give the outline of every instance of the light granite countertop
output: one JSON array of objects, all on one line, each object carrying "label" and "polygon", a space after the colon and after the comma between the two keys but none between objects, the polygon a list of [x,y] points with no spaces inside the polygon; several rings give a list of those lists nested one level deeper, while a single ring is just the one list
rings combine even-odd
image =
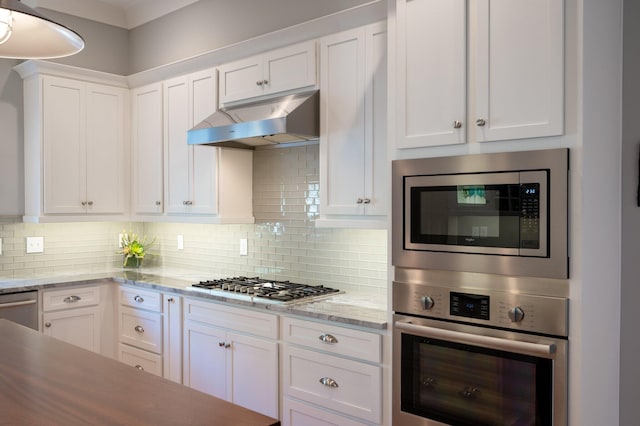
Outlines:
[{"label": "light granite countertop", "polygon": [[314,300],[283,304],[265,301],[245,296],[234,297],[234,294],[221,292],[213,294],[186,289],[190,285],[203,279],[212,279],[201,274],[181,271],[149,270],[120,270],[102,272],[71,274],[62,274],[55,276],[0,279],[0,294],[21,291],[46,289],[77,285],[88,285],[104,280],[112,280],[124,284],[221,302],[242,306],[268,310],[273,312],[296,315],[378,330],[386,330],[388,314],[385,304],[379,297],[362,293],[341,293]]}]

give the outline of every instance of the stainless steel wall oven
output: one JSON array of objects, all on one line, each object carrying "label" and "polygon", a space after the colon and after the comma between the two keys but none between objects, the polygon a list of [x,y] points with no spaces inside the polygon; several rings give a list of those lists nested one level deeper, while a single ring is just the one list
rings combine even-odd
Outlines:
[{"label": "stainless steel wall oven", "polygon": [[568,210],[568,149],[547,150],[404,160],[393,161],[393,221],[392,226],[393,264],[400,267],[479,272],[517,276],[536,276],[548,278],[568,278],[567,222]]},{"label": "stainless steel wall oven", "polygon": [[[396,268],[393,290],[394,325],[393,342],[393,424],[405,426],[447,425],[466,426],[544,426],[565,426],[567,421],[568,282],[564,280],[507,277],[473,273],[463,273]],[[548,295],[540,295],[540,290],[546,290]]]}]

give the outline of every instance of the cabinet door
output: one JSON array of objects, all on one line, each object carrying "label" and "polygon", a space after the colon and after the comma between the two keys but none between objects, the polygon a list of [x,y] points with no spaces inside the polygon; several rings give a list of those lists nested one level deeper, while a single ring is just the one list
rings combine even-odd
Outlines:
[{"label": "cabinet door", "polygon": [[327,37],[322,40],[320,50],[321,61],[320,90],[320,164],[322,193],[321,198],[321,214],[352,215],[364,213],[364,205],[357,201],[365,196],[365,109],[364,105],[365,91],[365,34],[362,28]]},{"label": "cabinet door", "polygon": [[164,302],[164,320],[163,365],[164,377],[178,383],[182,383],[182,350],[183,346],[182,341],[182,298],[175,295],[165,295]]},{"label": "cabinet door", "polygon": [[186,140],[189,127],[188,100],[188,77],[181,77],[164,82],[164,143],[166,156],[165,161],[165,210],[170,213],[183,213],[188,211],[188,203],[192,202],[189,190],[191,152]]},{"label": "cabinet door", "polygon": [[217,328],[189,321],[184,321],[184,335],[183,342],[184,346],[183,359],[183,383],[187,386],[222,399],[228,400],[227,389],[227,351],[225,347],[225,332]]},{"label": "cabinet door", "polygon": [[230,102],[262,95],[263,91],[262,87],[264,84],[262,56],[255,56],[245,59],[224,65],[219,67],[220,79],[219,89],[220,105]]},{"label": "cabinet door", "polygon": [[228,332],[227,341],[231,343],[230,349],[232,356],[232,365],[229,366],[230,370],[232,395],[230,401],[236,404],[275,418],[278,418],[278,343],[267,340]]},{"label": "cabinet door", "polygon": [[44,214],[73,213],[84,213],[86,200],[86,155],[84,139],[86,132],[86,105],[84,93],[84,84],[74,80],[48,76],[43,78],[43,129],[44,171]]},{"label": "cabinet door", "polygon": [[473,121],[482,120],[479,125],[473,124],[477,141],[488,141],[558,135],[563,133],[563,121],[564,37],[563,33],[564,17],[564,5],[562,0],[535,0],[524,2],[515,2],[508,0],[480,0],[476,3],[477,53],[477,77],[475,83],[477,98],[476,114]]},{"label": "cabinet door", "polygon": [[123,89],[107,86],[92,84],[87,84],[86,95],[86,110],[87,120],[85,141],[86,145],[86,176],[87,188],[86,193],[87,213],[105,213],[109,214],[124,213],[125,209],[125,196],[126,188],[125,184],[128,180],[129,170],[125,166],[124,148],[125,144],[125,107],[127,99],[127,92]]},{"label": "cabinet door", "polygon": [[386,25],[376,24],[367,27],[365,32],[366,50],[366,65],[368,80],[365,97],[365,142],[365,178],[364,197],[370,201],[365,204],[365,211],[367,215],[387,215],[389,202],[389,171],[387,159],[387,80],[387,38]]},{"label": "cabinet door", "polygon": [[315,42],[308,42],[287,47],[266,53],[264,59],[264,94],[270,94],[299,88],[316,86],[316,47]]},{"label": "cabinet door", "polygon": [[43,334],[53,337],[94,352],[100,353],[100,308],[97,306],[89,307],[52,312],[43,313]]},{"label": "cabinet door", "polygon": [[137,89],[132,92],[132,145],[133,211],[138,214],[144,214],[163,213],[163,117],[162,84],[159,83]]},{"label": "cabinet door", "polygon": [[466,53],[466,0],[397,0],[397,70],[396,84],[397,100],[396,126],[398,148],[407,148],[465,143],[466,139]]},{"label": "cabinet door", "polygon": [[[190,158],[191,179],[190,183],[192,198],[191,212],[199,214],[218,214],[217,189],[217,155],[220,148],[196,145],[189,147],[192,151]],[[217,107],[217,88],[216,71],[213,69],[189,75],[189,94],[190,104],[189,108],[190,118],[190,129],[216,111]]]}]

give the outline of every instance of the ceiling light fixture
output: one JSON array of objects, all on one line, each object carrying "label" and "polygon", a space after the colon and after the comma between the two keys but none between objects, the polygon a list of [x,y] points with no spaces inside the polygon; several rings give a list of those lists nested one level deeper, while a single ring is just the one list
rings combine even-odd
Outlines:
[{"label": "ceiling light fixture", "polygon": [[0,58],[27,59],[45,59],[69,56],[81,51],[85,45],[84,41],[80,35],[68,28],[55,22],[17,0],[0,0]]}]

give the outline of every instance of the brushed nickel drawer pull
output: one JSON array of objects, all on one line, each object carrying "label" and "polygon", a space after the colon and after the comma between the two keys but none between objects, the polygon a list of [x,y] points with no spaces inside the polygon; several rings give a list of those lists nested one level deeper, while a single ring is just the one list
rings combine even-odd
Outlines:
[{"label": "brushed nickel drawer pull", "polygon": [[138,325],[134,327],[134,330],[139,333],[144,333],[144,328],[142,326]]},{"label": "brushed nickel drawer pull", "polygon": [[328,377],[324,377],[319,380],[319,382],[322,384],[326,386],[334,388],[338,388],[339,387],[337,382],[333,379]]},{"label": "brushed nickel drawer pull", "polygon": [[338,339],[333,336],[334,335],[328,334],[323,334],[319,336],[319,340],[325,343],[332,344],[336,344],[338,343]]},{"label": "brushed nickel drawer pull", "polygon": [[77,302],[81,300],[81,297],[75,295],[71,295],[63,299],[63,302],[66,303],[73,303]]}]

